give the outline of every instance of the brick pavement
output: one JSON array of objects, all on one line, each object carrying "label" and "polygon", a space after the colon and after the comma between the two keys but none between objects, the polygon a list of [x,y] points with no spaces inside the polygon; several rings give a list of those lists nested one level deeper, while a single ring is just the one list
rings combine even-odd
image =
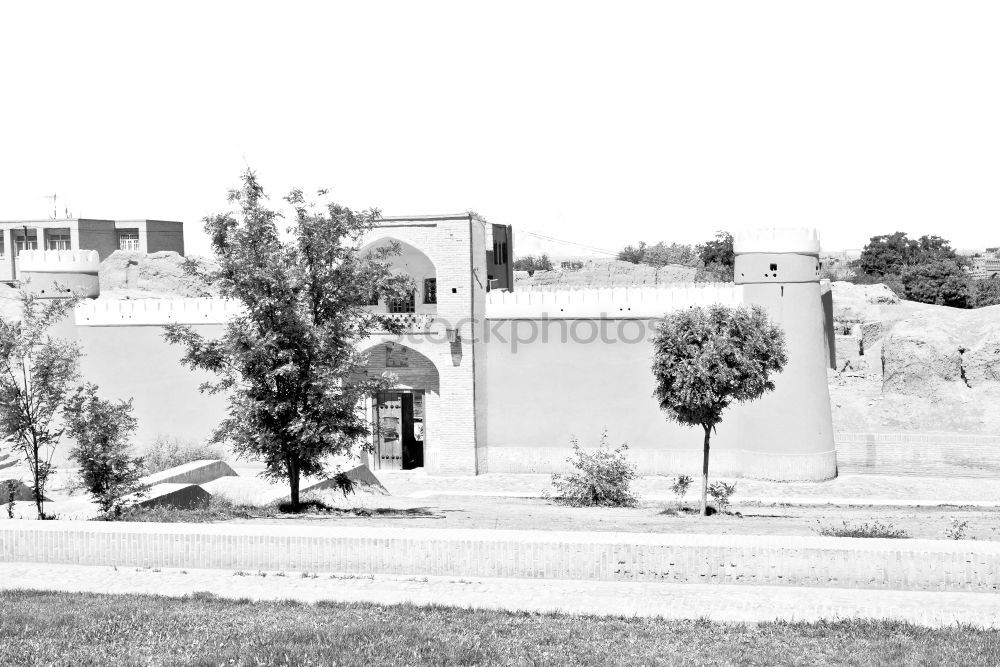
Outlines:
[{"label": "brick pavement", "polygon": [[325,526],[289,522],[283,525],[249,524],[127,523],[74,521],[15,521],[0,521],[0,561],[130,567],[319,570],[370,574],[581,579],[632,582],[864,587],[900,590],[992,591],[1000,590],[1000,542],[972,540],[874,539],[802,536],[636,533],[612,532],[412,528],[393,527]]},{"label": "brick pavement", "polygon": [[989,628],[1000,628],[1000,596],[984,593],[956,593],[728,585],[598,582],[594,581],[395,576],[377,575],[364,577],[316,572],[309,575],[248,572],[238,577],[233,571],[194,569],[183,570],[17,563],[0,563],[0,589],[31,589],[97,593],[181,595],[207,591],[221,597],[260,600],[280,600],[352,602],[433,604],[472,608],[614,616],[658,616],[669,619],[707,618],[719,622],[809,621],[857,618],[895,619],[929,627],[941,627],[960,623]]}]

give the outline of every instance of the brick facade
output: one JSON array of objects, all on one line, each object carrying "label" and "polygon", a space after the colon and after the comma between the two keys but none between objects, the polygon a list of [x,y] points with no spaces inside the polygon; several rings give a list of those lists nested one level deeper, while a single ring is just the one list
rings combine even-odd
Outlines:
[{"label": "brick facade", "polygon": [[[391,239],[403,245],[405,254],[413,249],[426,256],[433,266],[437,285],[437,302],[435,306],[418,305],[417,312],[426,317],[405,334],[374,336],[362,343],[362,349],[373,351],[384,349],[385,344],[404,346],[414,351],[420,364],[410,369],[386,368],[384,354],[369,352],[369,372],[392,371],[404,388],[426,390],[424,467],[431,473],[467,475],[481,473],[480,463],[485,460],[485,425],[481,423],[482,406],[477,409],[476,378],[485,366],[480,344],[486,291],[485,224],[468,215],[385,219],[363,239],[362,251]],[[421,281],[429,276],[412,276]]]}]

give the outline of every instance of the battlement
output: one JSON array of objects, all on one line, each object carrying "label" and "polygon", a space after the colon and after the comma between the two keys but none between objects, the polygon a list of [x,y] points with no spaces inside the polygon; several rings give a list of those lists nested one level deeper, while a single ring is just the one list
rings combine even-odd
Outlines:
[{"label": "battlement", "polygon": [[737,233],[734,239],[734,250],[735,254],[758,253],[766,253],[770,254],[783,253],[819,254],[820,244],[818,232],[813,228],[804,228],[772,228],[746,231]]},{"label": "battlement", "polygon": [[660,317],[666,312],[692,306],[705,306],[713,304],[736,306],[743,304],[743,287],[730,283],[694,283],[653,287],[582,288],[578,289],[520,288],[515,292],[491,291],[487,296],[486,319],[559,318],[641,318]]},{"label": "battlement", "polygon": [[99,299],[80,303],[75,310],[76,325],[81,326],[154,326],[174,323],[181,324],[225,324],[232,317],[242,312],[242,307],[236,303],[220,299],[204,298],[180,298],[176,299]]},{"label": "battlement", "polygon": [[100,264],[100,259],[97,251],[93,250],[21,250],[17,257],[17,264],[19,272],[56,273],[81,273],[97,275]]}]

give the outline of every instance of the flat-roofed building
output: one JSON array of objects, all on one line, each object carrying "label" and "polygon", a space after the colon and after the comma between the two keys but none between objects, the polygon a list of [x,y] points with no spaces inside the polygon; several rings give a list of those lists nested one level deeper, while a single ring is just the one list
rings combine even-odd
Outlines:
[{"label": "flat-roofed building", "polygon": [[184,255],[183,223],[178,221],[147,220],[120,220],[85,218],[70,218],[50,220],[24,220],[0,221],[0,283],[20,280],[17,262],[17,254],[23,250],[96,250],[101,261],[117,250],[129,250],[147,253],[168,250]]}]

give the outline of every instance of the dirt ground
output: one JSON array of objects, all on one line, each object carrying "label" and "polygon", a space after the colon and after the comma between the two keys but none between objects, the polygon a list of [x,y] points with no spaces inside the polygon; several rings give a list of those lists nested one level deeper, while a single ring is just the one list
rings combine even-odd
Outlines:
[{"label": "dirt ground", "polygon": [[[651,504],[636,508],[574,508],[561,506],[542,499],[457,496],[432,496],[418,499],[384,497],[367,508],[374,516],[330,515],[320,514],[249,520],[258,523],[284,524],[290,521],[320,525],[376,526],[571,531],[599,531],[779,535],[816,535],[822,527],[841,527],[844,522],[855,525],[877,521],[905,531],[913,538],[947,539],[946,532],[955,520],[967,522],[964,539],[1000,540],[1000,508],[958,507],[949,506],[925,507],[799,505],[736,503],[730,507],[731,514],[705,517],[691,515],[671,516],[662,513],[665,505]],[[694,508],[694,502],[689,500],[687,505]]]}]

